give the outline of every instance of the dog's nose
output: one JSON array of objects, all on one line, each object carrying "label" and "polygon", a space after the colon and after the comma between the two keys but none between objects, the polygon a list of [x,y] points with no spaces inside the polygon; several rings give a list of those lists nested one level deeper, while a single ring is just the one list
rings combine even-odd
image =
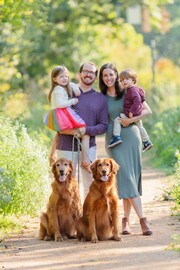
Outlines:
[{"label": "dog's nose", "polygon": [[64,174],[64,170],[60,170],[60,173],[61,175]]},{"label": "dog's nose", "polygon": [[105,174],[106,174],[107,171],[106,170],[102,170],[102,173]]}]

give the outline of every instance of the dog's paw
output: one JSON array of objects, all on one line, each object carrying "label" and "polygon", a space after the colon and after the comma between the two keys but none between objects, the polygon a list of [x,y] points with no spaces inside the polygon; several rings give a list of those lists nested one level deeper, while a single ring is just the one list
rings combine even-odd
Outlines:
[{"label": "dog's paw", "polygon": [[92,243],[97,243],[98,242],[98,238],[97,237],[93,237],[91,240]]},{"label": "dog's paw", "polygon": [[86,242],[86,240],[83,236],[82,238],[80,238],[81,243],[82,242]]},{"label": "dog's paw", "polygon": [[65,235],[62,236],[63,240],[68,240],[68,237]]},{"label": "dog's paw", "polygon": [[61,236],[55,236],[55,241],[58,242],[63,242],[63,237]]},{"label": "dog's paw", "polygon": [[51,241],[53,239],[51,237],[46,235],[44,238],[45,241]]},{"label": "dog's paw", "polygon": [[120,237],[122,236],[114,236],[114,240],[117,241],[122,241],[124,240]]}]

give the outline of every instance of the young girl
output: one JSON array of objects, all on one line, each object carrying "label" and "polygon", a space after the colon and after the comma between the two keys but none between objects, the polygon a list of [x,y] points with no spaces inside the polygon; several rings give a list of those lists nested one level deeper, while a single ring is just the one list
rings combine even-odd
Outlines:
[{"label": "young girl", "polygon": [[[73,92],[76,97],[80,95],[80,91],[79,87],[75,84],[69,82],[69,74],[68,69],[64,66],[56,66],[51,73],[51,88],[48,95],[48,99],[51,104],[52,109],[46,115],[44,119],[45,125],[51,129],[60,132],[66,130],[74,129],[78,129],[80,134],[83,133],[86,125],[84,121],[70,106],[78,104],[78,98],[72,98]],[[86,153],[88,153],[89,147],[89,136],[85,134],[82,138],[82,161],[81,166],[89,171],[89,166],[90,162],[88,157]]]}]

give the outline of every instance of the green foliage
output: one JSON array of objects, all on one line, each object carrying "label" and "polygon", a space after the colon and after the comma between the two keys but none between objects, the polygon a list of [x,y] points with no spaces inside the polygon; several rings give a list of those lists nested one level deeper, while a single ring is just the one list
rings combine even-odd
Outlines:
[{"label": "green foliage", "polygon": [[16,0],[1,0],[0,3],[0,26],[3,24],[7,23],[7,22],[12,24],[14,28],[15,29],[26,26],[24,25],[30,23],[35,23],[39,22],[39,24],[43,22],[46,18],[45,13],[44,15],[45,9],[44,1],[45,2],[47,1],[39,0],[35,0],[37,1],[31,0],[26,1]]},{"label": "green foliage", "polygon": [[4,169],[1,168],[0,171],[0,194],[1,198],[0,203],[0,209],[4,209],[10,202],[11,204],[11,189],[8,187],[13,187],[14,182],[13,179],[12,179],[5,174]]},{"label": "green foliage", "polygon": [[170,15],[170,19],[169,26],[170,24],[169,31],[168,31],[162,35],[158,35],[160,34],[156,33],[157,48],[159,52],[160,57],[164,56],[165,57],[172,59],[175,64],[179,66],[180,66],[180,48],[179,43],[180,37],[180,33],[179,29],[180,25],[180,20],[179,16],[180,12],[180,7],[179,0],[174,0],[172,5],[167,5],[167,9]]},{"label": "green foliage", "polygon": [[0,212],[7,213],[36,215],[42,208],[47,197],[50,185],[47,156],[47,154],[41,141],[32,140],[29,136],[25,127],[16,122],[15,123],[4,117],[0,116],[0,127],[1,131],[0,136],[0,169],[1,167],[0,176]]},{"label": "green foliage", "polygon": [[175,205],[172,209],[175,214],[180,214],[180,151],[179,147],[180,129],[179,123],[180,125],[180,107],[176,108],[171,108],[168,110],[164,111],[158,115],[151,119],[154,121],[151,124],[151,138],[153,142],[154,146],[154,153],[155,151],[153,162],[154,163],[164,169],[167,173],[171,175],[169,179],[170,179],[167,189],[163,189],[166,199],[174,200]]},{"label": "green foliage", "polygon": [[175,203],[175,207],[173,209],[175,212],[176,213],[180,215],[180,152],[178,151],[176,151],[177,162],[175,166],[175,171],[176,169],[175,174],[172,176],[171,183],[172,181],[171,185],[170,194],[173,199],[174,199]]},{"label": "green foliage", "polygon": [[151,118],[153,122],[152,126],[151,137],[152,141],[153,141],[155,146],[154,150],[155,150],[156,159],[158,159],[158,164],[163,166],[164,168],[169,169],[173,169],[177,161],[177,157],[175,154],[176,151],[179,150],[179,139],[180,129],[179,125],[180,121],[179,117],[180,115],[180,107],[176,107],[178,108],[172,108],[168,110],[164,111],[158,115],[154,116],[154,118]]},{"label": "green foliage", "polygon": [[22,220],[21,220],[14,215],[8,215],[0,214],[0,240],[6,236],[9,232],[17,232],[23,227],[23,223]]},{"label": "green foliage", "polygon": [[175,234],[171,236],[171,237],[173,241],[174,242],[171,242],[168,246],[166,250],[173,250],[179,252],[180,252],[180,235],[179,234]]}]

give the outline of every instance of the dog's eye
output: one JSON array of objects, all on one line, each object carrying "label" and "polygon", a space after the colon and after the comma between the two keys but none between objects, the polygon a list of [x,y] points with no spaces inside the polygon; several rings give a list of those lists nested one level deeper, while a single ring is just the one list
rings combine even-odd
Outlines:
[{"label": "dog's eye", "polygon": [[58,163],[55,165],[58,167],[61,165]]},{"label": "dog's eye", "polygon": [[100,163],[97,165],[100,167],[103,165]]},{"label": "dog's eye", "polygon": [[106,163],[107,168],[109,166],[111,165],[108,163]]},{"label": "dog's eye", "polygon": [[68,166],[68,163],[64,163],[64,166]]}]

